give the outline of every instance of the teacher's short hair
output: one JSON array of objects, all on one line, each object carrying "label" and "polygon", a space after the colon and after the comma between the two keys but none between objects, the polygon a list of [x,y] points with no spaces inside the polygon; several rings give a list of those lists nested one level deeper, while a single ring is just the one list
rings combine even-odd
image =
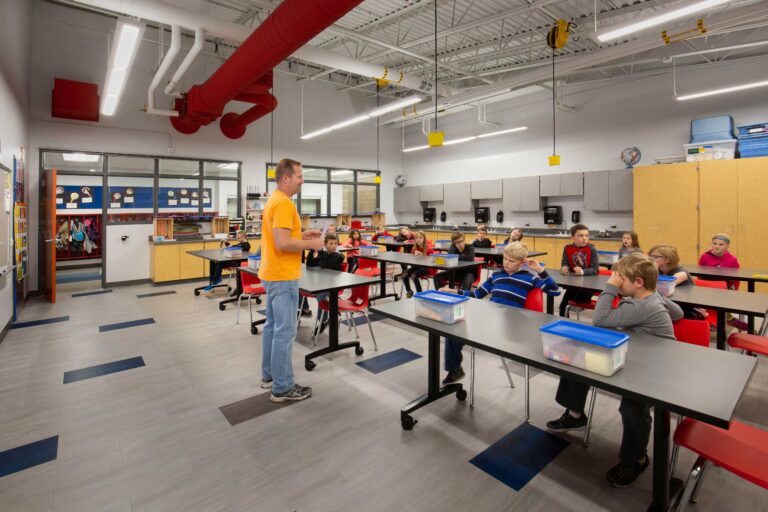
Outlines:
[{"label": "teacher's short hair", "polygon": [[294,168],[301,165],[301,163],[297,161],[288,158],[280,160],[276,168],[275,182],[279,183],[283,176],[291,177],[294,173]]}]

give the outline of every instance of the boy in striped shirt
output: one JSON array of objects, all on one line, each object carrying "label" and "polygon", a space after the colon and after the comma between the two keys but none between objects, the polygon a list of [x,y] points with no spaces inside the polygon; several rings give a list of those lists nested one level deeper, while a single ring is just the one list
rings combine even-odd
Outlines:
[{"label": "boy in striped shirt", "polygon": [[[528,293],[535,288],[541,288],[546,294],[556,296],[560,294],[560,290],[554,279],[548,275],[542,264],[533,259],[528,259],[528,247],[520,242],[512,242],[505,247],[503,258],[503,269],[494,273],[479,287],[471,292],[444,287],[439,290],[481,299],[490,293],[492,302],[512,307],[522,308],[527,298]],[[466,376],[461,366],[463,343],[448,338],[446,341],[444,363],[448,374],[443,381],[443,385],[457,382]]]}]

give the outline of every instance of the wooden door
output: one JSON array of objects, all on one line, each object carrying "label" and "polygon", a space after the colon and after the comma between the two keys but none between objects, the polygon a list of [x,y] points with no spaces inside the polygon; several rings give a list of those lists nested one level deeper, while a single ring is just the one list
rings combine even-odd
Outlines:
[{"label": "wooden door", "polygon": [[712,236],[717,233],[724,233],[731,238],[730,252],[737,254],[738,242],[738,160],[728,160],[726,161],[704,161],[699,163],[699,245],[702,253],[709,249]]},{"label": "wooden door", "polygon": [[52,303],[56,303],[56,196],[57,178],[56,168],[42,172],[40,185],[40,237],[41,251],[43,255],[42,259],[41,278],[43,294]]},{"label": "wooden door", "polygon": [[[755,268],[768,271],[768,237],[766,237],[766,222],[768,222],[768,202],[765,197],[768,190],[768,158],[748,158],[738,160],[738,231],[739,249],[737,255],[742,267]],[[768,285],[757,284],[756,291],[768,294]]]},{"label": "wooden door", "polygon": [[677,247],[682,264],[695,264],[698,260],[699,251],[698,240],[699,236],[698,217],[698,171],[696,161],[676,164],[670,164],[636,167],[634,173],[633,199],[634,205],[634,225],[642,247],[648,249],[657,244],[668,244]]}]

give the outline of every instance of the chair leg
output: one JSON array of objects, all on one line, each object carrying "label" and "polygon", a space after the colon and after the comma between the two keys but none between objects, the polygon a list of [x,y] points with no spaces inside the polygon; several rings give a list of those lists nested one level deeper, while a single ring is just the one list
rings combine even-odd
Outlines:
[{"label": "chair leg", "polygon": [[470,392],[469,390],[470,400],[469,405],[472,409],[474,406],[474,392],[475,370],[475,355],[476,357],[475,347],[470,347],[470,357],[471,361],[470,366]]},{"label": "chair leg", "polygon": [[322,325],[323,318],[326,313],[324,310],[320,309],[314,325],[313,332],[313,342],[314,346],[317,346],[317,340],[319,333],[320,325]]},{"label": "chair leg", "polygon": [[702,485],[705,475],[709,473],[708,469],[712,464],[708,463],[706,460],[702,465],[698,480],[693,489],[692,495],[689,502],[694,504],[698,502],[698,495]]},{"label": "chair leg", "polygon": [[[679,445],[673,443],[673,446],[670,461],[669,477],[672,478],[674,475],[675,468],[679,451]],[[681,414],[677,414],[677,426],[679,426],[683,420],[683,416]],[[670,432],[670,436],[673,436],[674,431]]]},{"label": "chair leg", "polygon": [[525,403],[525,421],[530,424],[530,397],[529,393],[530,389],[530,367],[526,364],[524,369],[525,373],[524,397]]},{"label": "chair leg", "polygon": [[585,447],[589,447],[589,439],[590,435],[591,423],[593,416],[595,402],[597,393],[597,389],[593,387],[591,396],[587,421],[583,443]]},{"label": "chair leg", "polygon": [[356,323],[352,314],[351,313],[347,313],[348,322],[352,327],[354,330],[355,335],[355,339],[359,339],[359,334],[357,328]]},{"label": "chair leg", "polygon": [[[249,316],[251,324],[251,327],[253,324],[253,317],[252,304],[252,300],[251,302],[252,297],[250,294],[248,297],[249,312]],[[239,313],[239,307],[238,309],[238,315]]]},{"label": "chair leg", "polygon": [[683,512],[691,499],[703,472],[705,466],[708,462],[703,457],[699,456],[696,461],[689,475],[676,507],[676,512]]},{"label": "chair leg", "polygon": [[361,313],[365,316],[368,326],[373,342],[375,351],[378,351],[378,348],[376,340],[372,329],[372,325],[369,317],[366,311],[362,311]]},{"label": "chair leg", "polygon": [[500,356],[501,361],[509,383],[510,384],[510,388],[514,389],[515,388],[514,384],[507,362],[505,358]]}]

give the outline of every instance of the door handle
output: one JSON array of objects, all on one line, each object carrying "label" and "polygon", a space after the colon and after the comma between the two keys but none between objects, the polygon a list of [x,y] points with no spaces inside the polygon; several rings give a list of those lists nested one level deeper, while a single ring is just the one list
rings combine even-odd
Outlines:
[{"label": "door handle", "polygon": [[46,241],[45,239],[45,243],[51,243],[55,240],[51,239],[47,239]]}]

